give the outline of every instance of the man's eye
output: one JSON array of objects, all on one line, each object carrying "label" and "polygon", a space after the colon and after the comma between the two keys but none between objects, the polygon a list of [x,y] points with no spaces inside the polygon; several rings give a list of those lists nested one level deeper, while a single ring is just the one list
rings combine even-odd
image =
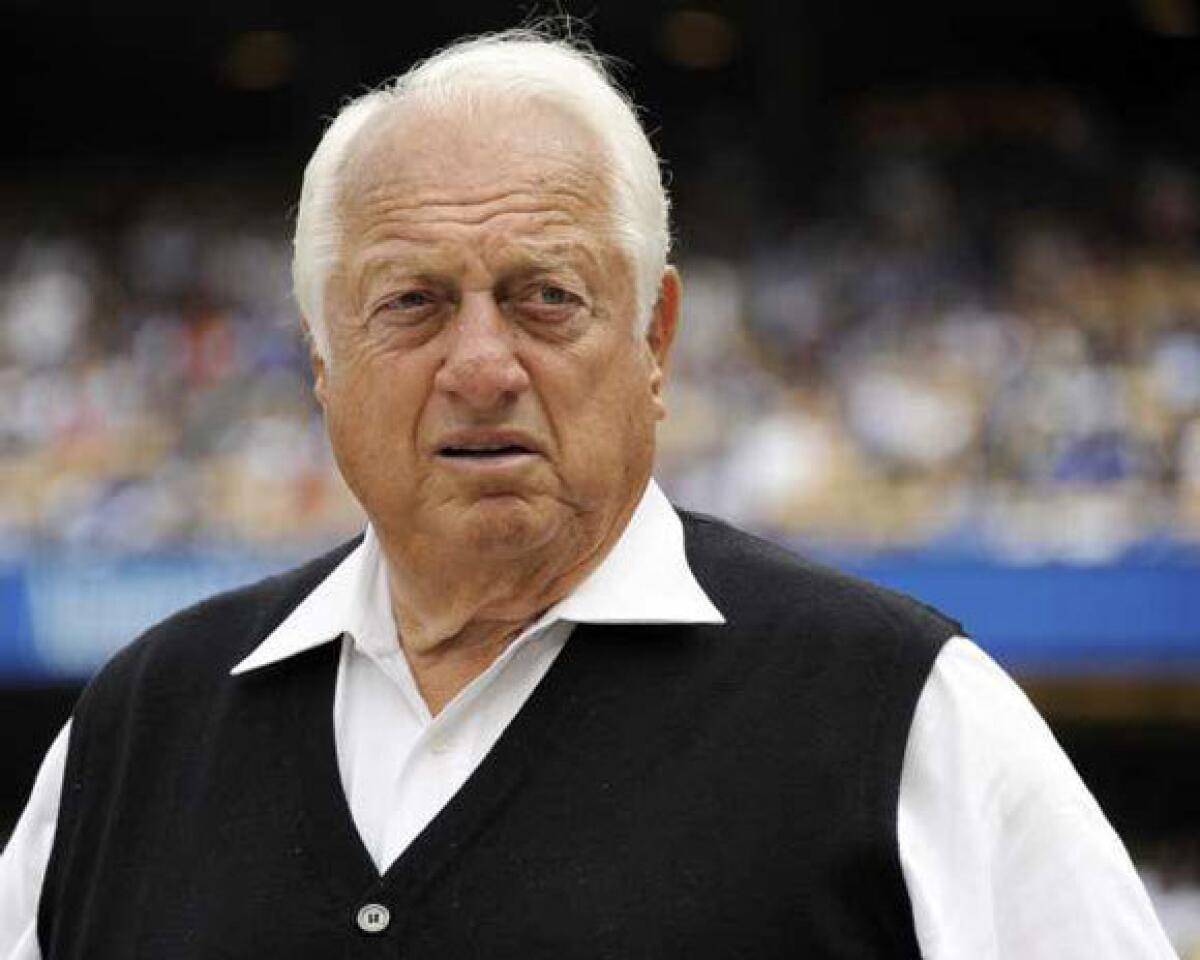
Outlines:
[{"label": "man's eye", "polygon": [[389,298],[381,306],[386,309],[405,310],[413,310],[427,306],[433,302],[433,298],[425,291],[414,290],[400,293]]},{"label": "man's eye", "polygon": [[578,294],[566,288],[553,283],[538,283],[530,286],[520,299],[532,309],[540,310],[548,316],[558,316],[562,314],[564,309],[570,310],[583,304],[583,298]]}]

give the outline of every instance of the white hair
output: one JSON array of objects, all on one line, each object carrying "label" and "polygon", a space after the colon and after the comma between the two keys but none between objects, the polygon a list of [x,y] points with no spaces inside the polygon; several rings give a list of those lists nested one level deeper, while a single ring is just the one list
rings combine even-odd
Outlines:
[{"label": "white hair", "polygon": [[633,269],[638,317],[645,326],[655,304],[669,249],[669,206],[657,157],[636,116],[634,106],[616,86],[599,55],[575,41],[550,38],[535,30],[519,29],[457,42],[379,88],[347,103],[330,124],[306,167],[297,214],[293,261],[293,292],[320,356],[328,358],[328,335],[324,298],[326,282],[340,255],[342,232],[339,218],[342,181],[350,149],[358,134],[386,112],[414,101],[443,107],[466,107],[482,96],[505,103],[534,98],[563,106],[592,129],[602,142],[604,168],[613,192],[613,230]]}]

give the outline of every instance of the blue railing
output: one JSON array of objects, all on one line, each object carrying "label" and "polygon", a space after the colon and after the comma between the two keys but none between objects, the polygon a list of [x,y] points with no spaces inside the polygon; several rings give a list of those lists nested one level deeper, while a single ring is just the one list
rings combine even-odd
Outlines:
[{"label": "blue railing", "polygon": [[[1004,664],[1027,673],[1074,673],[1133,672],[1163,674],[1191,673],[1200,681],[1200,559],[1191,554],[1138,556],[1111,565],[1087,567],[1060,565],[1018,566],[985,559],[916,554],[890,557],[833,557],[839,567],[918,597],[961,620],[967,632]],[[0,679],[32,681],[86,677],[119,647],[166,614],[210,594],[283,569],[296,557],[240,557],[212,554],[125,557],[44,556],[0,563]]]}]

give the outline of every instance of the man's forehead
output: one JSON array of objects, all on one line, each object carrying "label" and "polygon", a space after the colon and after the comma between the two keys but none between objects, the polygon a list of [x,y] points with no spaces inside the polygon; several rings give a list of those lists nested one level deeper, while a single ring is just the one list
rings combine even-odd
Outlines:
[{"label": "man's forehead", "polygon": [[411,103],[385,109],[351,141],[343,169],[341,198],[344,214],[358,213],[382,200],[396,210],[408,205],[481,203],[514,190],[575,195],[580,203],[606,208],[609,191],[602,163],[603,151],[598,137],[587,125],[559,105],[542,102],[507,103],[494,99],[462,105]]}]

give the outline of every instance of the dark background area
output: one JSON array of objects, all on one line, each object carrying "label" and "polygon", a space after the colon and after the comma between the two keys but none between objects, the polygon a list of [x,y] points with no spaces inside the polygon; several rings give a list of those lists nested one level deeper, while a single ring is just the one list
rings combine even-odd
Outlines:
[{"label": "dark background area", "polygon": [[627,63],[624,72],[660,148],[685,189],[713,163],[713,139],[750,146],[760,166],[756,189],[791,211],[824,203],[822,187],[841,160],[863,104],[874,97],[947,88],[984,90],[1034,86],[1069,92],[1125,133],[1142,151],[1194,158],[1200,150],[1200,92],[1194,7],[1189,0],[1126,0],[881,4],[856,0],[834,3],[566,3],[559,5],[467,3],[421,5],[210,3],[190,9],[147,2],[80,5],[5,1],[2,56],[11,147],[4,152],[3,172],[9,192],[25,178],[81,177],[126,178],[166,179],[190,170],[220,168],[278,178],[279,192],[294,198],[304,158],[340,101],[399,72],[416,58],[460,35],[502,28],[562,9],[601,50]]}]

